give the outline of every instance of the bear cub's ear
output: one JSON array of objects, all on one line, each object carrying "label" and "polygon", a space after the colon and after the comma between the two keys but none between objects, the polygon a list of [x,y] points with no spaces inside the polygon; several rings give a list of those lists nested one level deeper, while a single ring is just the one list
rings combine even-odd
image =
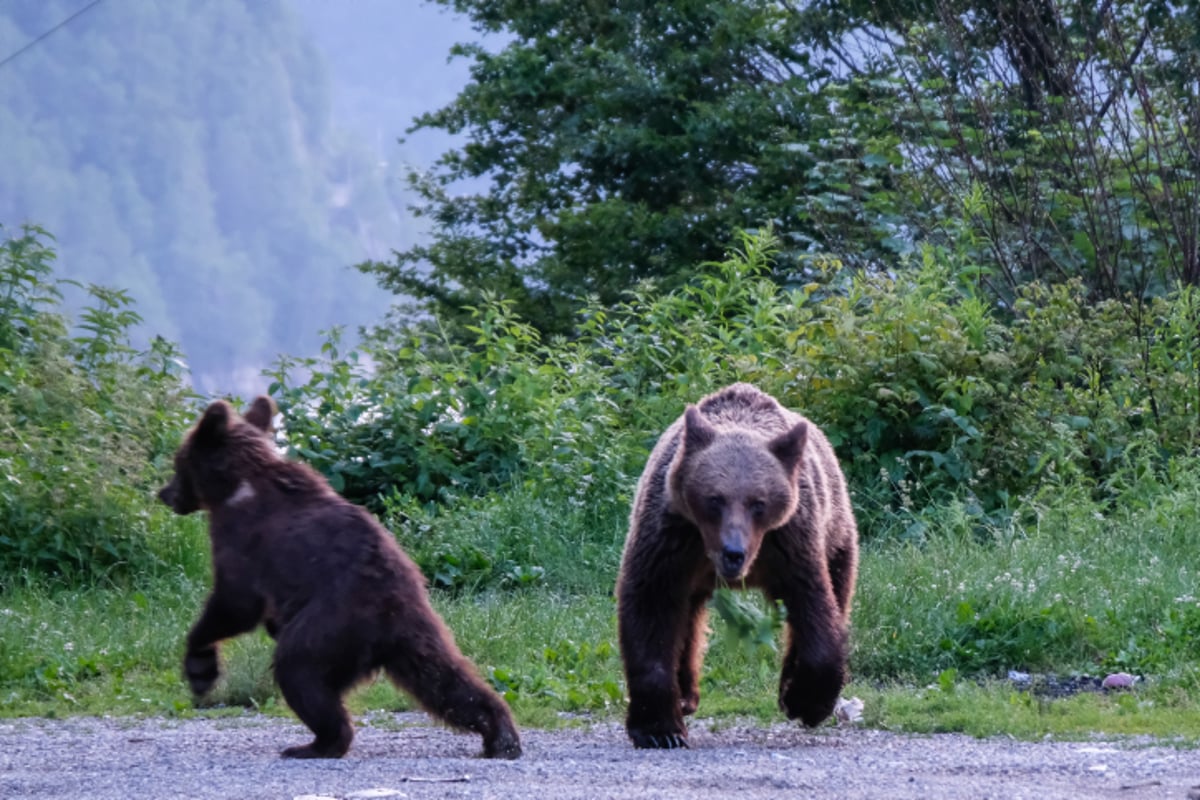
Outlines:
[{"label": "bear cub's ear", "polygon": [[231,408],[228,403],[223,400],[216,400],[208,406],[196,428],[194,439],[203,442],[215,443],[223,439],[227,433],[232,412]]},{"label": "bear cub's ear", "polygon": [[781,463],[787,472],[794,475],[801,460],[807,439],[808,423],[801,421],[787,432],[777,436],[768,443],[768,448]]},{"label": "bear cub's ear", "polygon": [[243,418],[252,425],[265,433],[274,433],[272,422],[277,410],[274,402],[270,397],[263,395],[256,398],[244,414]]}]

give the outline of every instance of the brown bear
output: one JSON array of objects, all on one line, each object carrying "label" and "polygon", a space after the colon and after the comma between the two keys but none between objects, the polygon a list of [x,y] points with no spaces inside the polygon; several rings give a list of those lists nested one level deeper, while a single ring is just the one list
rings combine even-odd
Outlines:
[{"label": "brown bear", "polygon": [[285,749],[282,756],[296,758],[337,758],[347,753],[354,731],[341,698],[356,683],[381,669],[432,714],[457,729],[481,733],[486,757],[516,758],[522,753],[518,733],[505,702],[480,679],[429,602],[423,576],[390,535],[366,510],[343,499],[311,467],[281,457],[270,434],[276,407],[268,397],[258,397],[242,419],[223,400],[211,403],[175,455],[173,478],[158,496],[178,514],[208,511],[215,583],[202,613],[187,636],[184,673],[195,695],[205,695],[219,676],[218,642],[263,625],[276,642],[274,673],[286,702],[316,736],[310,744]]},{"label": "brown bear", "polygon": [[786,608],[787,639],[779,688],[779,703],[786,716],[813,727],[830,715],[845,683],[849,613],[857,569],[857,529],[843,476],[829,441],[815,425],[751,385],[738,383],[705,397],[662,434],[638,483],[617,585],[619,641],[628,690],[627,732],[636,748],[687,747],[685,717],[697,710],[708,601],[717,585],[757,588]]}]

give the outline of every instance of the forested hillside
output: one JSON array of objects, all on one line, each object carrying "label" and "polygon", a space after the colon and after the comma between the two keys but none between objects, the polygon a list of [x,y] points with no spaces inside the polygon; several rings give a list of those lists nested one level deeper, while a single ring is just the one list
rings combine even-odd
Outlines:
[{"label": "forested hillside", "polygon": [[91,6],[72,0],[18,0],[0,5],[0,58],[22,51],[0,67],[0,149],[5,155],[5,176],[0,191],[0,221],[11,227],[30,221],[57,236],[61,276],[128,289],[145,321],[143,335],[160,334],[181,343],[201,389],[245,389],[258,383],[258,371],[281,352],[311,352],[325,327],[371,323],[385,310],[389,298],[350,266],[412,239],[397,193],[399,181],[387,182],[371,146],[332,127],[331,88],[324,61],[289,3],[279,0],[101,2]]},{"label": "forested hillside", "polygon": [[389,165],[389,173],[401,183],[407,167],[428,168],[450,143],[441,132],[420,132],[410,137],[406,132],[416,117],[453,99],[469,78],[464,60],[449,58],[454,44],[475,38],[468,19],[434,3],[417,0],[355,0],[350,14],[346,5],[325,0],[289,0],[325,58],[333,84],[333,117],[338,127],[358,133]]}]

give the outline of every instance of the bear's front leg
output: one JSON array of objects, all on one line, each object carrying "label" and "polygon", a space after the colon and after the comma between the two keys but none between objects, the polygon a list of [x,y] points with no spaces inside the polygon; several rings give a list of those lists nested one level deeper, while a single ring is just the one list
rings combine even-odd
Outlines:
[{"label": "bear's front leg", "polygon": [[627,732],[635,747],[667,749],[688,747],[687,729],[683,721],[683,713],[678,693],[676,677],[665,662],[658,662],[627,668],[627,680],[629,687],[629,703],[627,715]]},{"label": "bear's front leg", "polygon": [[[830,654],[826,657],[815,659],[794,646],[788,652],[781,677],[779,701],[781,709],[789,719],[800,719],[808,728],[817,726],[832,714],[845,682],[845,655]],[[836,649],[844,653],[845,647],[841,646]]]},{"label": "bear's front leg", "polygon": [[779,681],[779,707],[790,720],[799,720],[811,728],[824,721],[831,715],[846,682],[847,628],[828,578],[820,569],[820,564],[805,565],[804,570],[792,570],[793,579],[783,584],[777,583],[766,592],[770,600],[781,599],[787,610],[787,648]]},{"label": "bear's front leg", "polygon": [[263,613],[264,604],[260,599],[229,591],[223,591],[219,581],[217,587],[210,596],[200,617],[189,632],[183,664],[184,674],[194,694],[199,697],[207,693],[220,675],[218,648],[218,642],[251,630],[256,627]]},{"label": "bear's front leg", "polygon": [[832,714],[845,683],[846,675],[848,632],[846,619],[837,601],[825,558],[819,548],[813,548],[811,533],[797,526],[778,530],[765,543],[758,562],[766,566],[758,575],[763,592],[772,603],[781,601],[786,609],[786,645],[779,686],[779,707],[789,719],[800,719],[806,726],[815,727]]},{"label": "bear's front leg", "polygon": [[845,683],[847,655],[847,631],[830,586],[818,584],[805,587],[808,591],[794,592],[784,600],[787,611],[787,644],[780,681],[779,706],[789,719],[800,719],[806,726],[815,727],[831,715]]},{"label": "bear's front leg", "polygon": [[627,733],[636,748],[687,748],[687,729],[683,720],[683,699],[680,692],[680,662],[688,621],[687,596],[677,588],[660,582],[654,582],[657,591],[651,592],[645,583],[622,586],[619,596],[618,631],[628,690]]}]

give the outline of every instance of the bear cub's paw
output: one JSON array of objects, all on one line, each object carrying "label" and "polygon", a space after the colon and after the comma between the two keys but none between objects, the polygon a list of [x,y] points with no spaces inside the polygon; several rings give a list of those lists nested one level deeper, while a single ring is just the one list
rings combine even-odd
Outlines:
[{"label": "bear cub's paw", "polygon": [[184,658],[184,674],[195,697],[202,697],[208,693],[219,676],[219,665],[216,647],[209,647],[190,652]]},{"label": "bear cub's paw", "polygon": [[491,758],[511,760],[519,758],[522,754],[522,750],[519,738],[515,731],[510,730],[499,733],[489,740],[485,741],[483,754],[484,758]]},{"label": "bear cub's paw", "polygon": [[332,759],[341,758],[348,750],[349,744],[319,747],[315,742],[308,745],[288,747],[281,752],[281,757],[292,759]]}]

